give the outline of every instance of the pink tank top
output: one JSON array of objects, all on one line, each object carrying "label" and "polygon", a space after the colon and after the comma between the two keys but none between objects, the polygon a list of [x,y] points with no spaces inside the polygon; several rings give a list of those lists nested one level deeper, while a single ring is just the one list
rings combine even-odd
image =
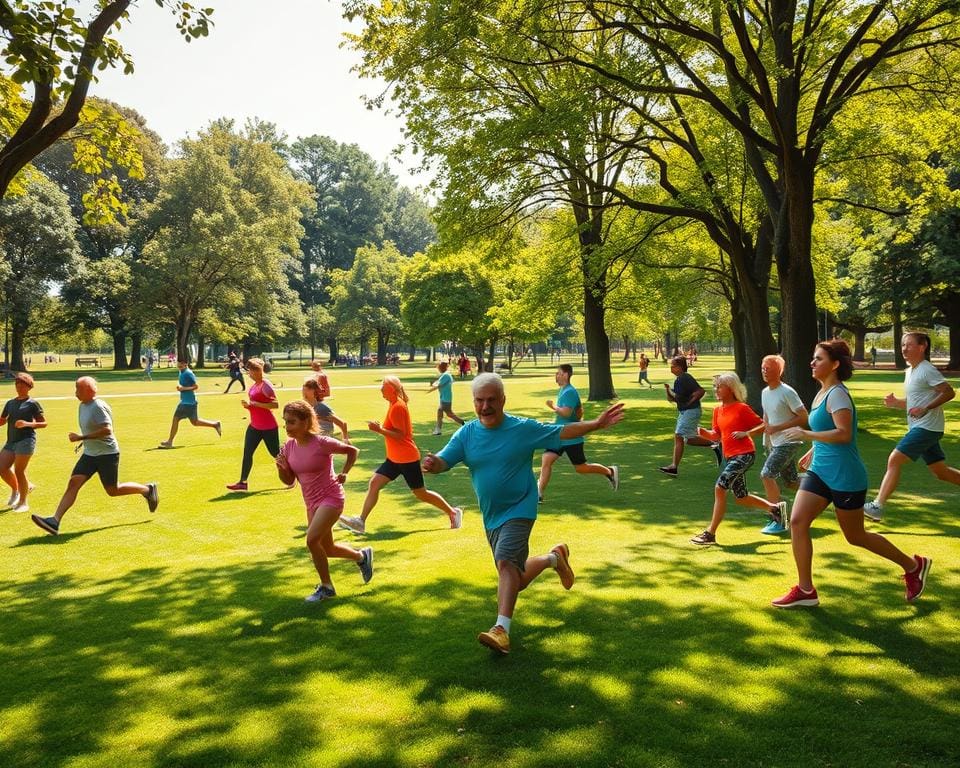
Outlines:
[{"label": "pink tank top", "polygon": [[[267,430],[276,429],[278,425],[272,410],[252,406],[248,411],[250,419],[250,426],[259,430]],[[259,382],[251,385],[248,389],[248,397],[251,403],[255,402],[264,403],[275,402],[277,399],[274,391],[268,380],[263,379]]]}]

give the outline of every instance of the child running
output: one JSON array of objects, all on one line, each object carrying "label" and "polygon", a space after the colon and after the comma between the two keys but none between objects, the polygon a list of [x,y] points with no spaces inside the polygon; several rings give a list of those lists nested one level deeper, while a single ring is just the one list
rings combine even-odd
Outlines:
[{"label": "child running", "polygon": [[382,435],[385,439],[387,458],[376,470],[370,482],[360,517],[340,516],[340,525],[356,533],[366,533],[365,522],[378,501],[380,489],[402,474],[413,496],[436,507],[447,514],[452,529],[460,528],[462,523],[462,510],[458,507],[451,507],[442,496],[426,489],[420,462],[420,453],[413,439],[411,418],[407,406],[408,398],[398,376],[384,376],[380,394],[389,404],[387,415],[382,425],[374,420],[367,423],[369,429]]},{"label": "child running", "polygon": [[35,383],[31,375],[19,371],[15,376],[14,385],[17,396],[6,403],[0,416],[0,426],[7,425],[7,440],[0,454],[0,477],[11,487],[11,495],[6,505],[16,512],[29,512],[28,495],[31,487],[26,475],[26,468],[36,450],[36,429],[47,427],[42,406],[29,395]]},{"label": "child running", "polygon": [[448,371],[448,362],[439,362],[438,367],[439,376],[430,385],[428,392],[439,390],[439,403],[437,411],[436,426],[431,435],[437,436],[442,434],[442,426],[444,413],[449,417],[460,427],[466,422],[452,411],[452,391],[453,377]]},{"label": "child running", "polygon": [[[314,592],[305,598],[307,602],[318,602],[335,596],[336,592],[330,575],[329,557],[353,560],[359,567],[364,583],[368,583],[373,575],[373,550],[369,547],[359,550],[334,542],[332,529],[343,509],[345,497],[343,486],[358,454],[358,448],[321,434],[315,413],[310,403],[301,400],[288,403],[283,410],[284,424],[288,439],[276,459],[279,479],[287,485],[299,481],[306,508],[308,524],[306,542],[320,581]],[[344,454],[346,458],[340,474],[334,475],[332,454]]]},{"label": "child running", "polygon": [[720,440],[726,461],[716,482],[712,519],[707,529],[690,539],[693,544],[708,545],[716,543],[716,532],[725,515],[727,504],[726,494],[728,490],[733,492],[737,504],[765,510],[773,520],[783,524],[786,511],[786,503],[772,504],[765,499],[748,492],[744,476],[755,460],[755,447],[748,431],[764,422],[746,403],[746,388],[735,373],[725,372],[714,377],[713,382],[716,397],[721,403],[714,411],[711,431],[699,428],[699,436],[713,441]]},{"label": "child running", "polygon": [[318,380],[312,377],[304,382],[302,389],[303,399],[312,407],[318,419],[320,434],[326,436],[333,436],[333,431],[335,426],[340,429],[342,441],[346,443],[350,441],[346,423],[337,417],[329,406],[323,402],[321,394],[321,386]]}]

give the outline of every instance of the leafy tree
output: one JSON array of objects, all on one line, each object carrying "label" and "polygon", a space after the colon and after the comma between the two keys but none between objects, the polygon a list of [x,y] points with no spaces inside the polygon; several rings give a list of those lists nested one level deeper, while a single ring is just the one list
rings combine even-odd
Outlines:
[{"label": "leafy tree", "polygon": [[437,238],[436,228],[432,220],[430,208],[422,198],[405,187],[400,187],[393,199],[392,208],[385,226],[385,239],[393,242],[402,255],[409,257],[416,253],[425,251],[429,245],[435,242]]},{"label": "leafy tree", "polygon": [[32,178],[23,195],[0,201],[0,250],[5,264],[3,286],[4,308],[11,327],[11,367],[24,371],[24,340],[29,330],[33,312],[45,299],[53,287],[67,278],[77,265],[78,251],[74,234],[76,226],[66,196],[52,183],[41,178]]},{"label": "leafy tree", "polygon": [[[3,134],[4,143],[0,151],[0,198],[4,197],[16,174],[78,123],[95,70],[122,65],[127,73],[133,70],[132,61],[115,38],[109,36],[110,31],[127,20],[133,0],[115,0],[98,3],[89,21],[81,19],[74,0],[52,0],[40,3],[23,0],[0,0],[0,34],[5,39],[4,56],[12,82],[32,86],[32,98],[26,110],[17,102],[11,115],[4,101],[0,111],[14,130]],[[177,18],[177,26],[186,41],[208,34],[212,9],[199,9],[181,0],[154,0],[158,6],[169,8]]]}]

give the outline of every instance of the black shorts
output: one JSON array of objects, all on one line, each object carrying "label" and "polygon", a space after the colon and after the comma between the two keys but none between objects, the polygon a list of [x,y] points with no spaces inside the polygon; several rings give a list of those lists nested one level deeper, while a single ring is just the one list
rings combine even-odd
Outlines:
[{"label": "black shorts", "polygon": [[425,485],[421,467],[419,461],[403,463],[397,463],[387,459],[375,470],[375,473],[386,477],[392,481],[402,474],[410,490],[416,490],[424,487]]},{"label": "black shorts", "polygon": [[584,450],[584,443],[571,444],[573,445],[562,446],[558,449],[545,449],[544,453],[553,453],[559,456],[566,454],[573,465],[581,465],[587,462]]},{"label": "black shorts", "polygon": [[89,479],[93,474],[98,474],[101,482],[105,488],[118,486],[118,474],[120,455],[118,453],[95,456],[83,454],[77,462],[71,475],[82,475]]},{"label": "black shorts", "polygon": [[840,491],[831,489],[820,477],[808,470],[800,483],[800,489],[819,496],[833,503],[836,510],[853,511],[863,508],[866,498],[866,489],[859,491]]}]

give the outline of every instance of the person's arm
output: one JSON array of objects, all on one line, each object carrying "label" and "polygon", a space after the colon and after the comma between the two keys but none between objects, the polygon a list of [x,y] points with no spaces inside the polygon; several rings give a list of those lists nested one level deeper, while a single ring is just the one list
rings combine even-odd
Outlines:
[{"label": "person's arm", "polygon": [[952,400],[955,396],[955,391],[948,382],[944,381],[933,387],[937,394],[934,399],[924,406],[917,406],[909,410],[909,415],[914,418],[920,418],[930,411]]},{"label": "person's arm", "polygon": [[883,403],[886,407],[896,409],[905,410],[907,405],[906,399],[897,398],[893,393],[889,393],[883,398]]},{"label": "person's arm", "polygon": [[112,434],[112,426],[109,422],[97,426],[92,432],[82,434],[71,432],[68,436],[69,442],[78,442],[87,440],[100,439],[108,437]]},{"label": "person's arm", "polygon": [[567,424],[561,429],[559,436],[560,440],[575,439],[597,430],[609,428],[622,420],[624,405],[621,401],[604,410],[597,418],[589,421],[580,421]]},{"label": "person's arm", "polygon": [[744,403],[739,412],[742,424],[751,426],[747,429],[739,429],[732,432],[731,435],[734,439],[740,440],[748,438],[752,440],[752,429],[761,428],[765,425],[762,418],[756,414],[750,406]]},{"label": "person's arm", "polygon": [[794,412],[794,416],[786,421],[777,425],[761,424],[759,429],[765,430],[767,434],[773,435],[793,427],[807,428],[809,414],[807,410],[803,405],[799,405],[799,410]]},{"label": "person's arm", "polygon": [[573,412],[573,408],[565,406],[555,405],[553,400],[546,400],[546,407],[554,412],[563,418],[568,418]]},{"label": "person's arm", "polygon": [[278,471],[278,476],[281,482],[288,486],[292,485],[295,481],[296,477],[293,471],[290,467],[286,455],[282,449],[275,459],[275,464]]},{"label": "person's arm", "polygon": [[713,441],[719,440],[721,436],[718,424],[718,408],[715,408],[712,415],[712,425],[710,430],[698,426],[698,435],[703,438]]},{"label": "person's arm", "polygon": [[843,444],[851,442],[853,438],[853,419],[852,402],[849,406],[845,403],[831,413],[835,425],[834,429],[817,432],[797,427],[793,427],[788,430],[783,430],[788,440],[815,440],[822,443]]},{"label": "person's arm", "polygon": [[342,441],[349,444],[350,441],[346,422],[338,418],[336,415],[331,412],[326,418],[340,429],[342,437]]},{"label": "person's arm", "polygon": [[423,471],[429,474],[437,474],[445,472],[449,470],[449,467],[445,461],[440,457],[430,453],[427,453],[422,460],[421,467]]},{"label": "person's arm", "polygon": [[664,382],[664,385],[666,396],[669,402],[674,403],[676,402],[676,397],[674,391],[672,390],[667,382]]},{"label": "person's arm", "polygon": [[[30,428],[37,429],[44,428],[48,426],[43,413],[39,413],[35,417],[33,421],[19,420],[13,425],[17,428]],[[0,421],[0,425],[1,427],[6,420],[4,417],[3,421]]]},{"label": "person's arm", "polygon": [[334,452],[340,454],[345,454],[346,458],[340,472],[336,477],[338,483],[342,485],[345,483],[348,474],[354,465],[358,455],[359,451],[356,447],[346,443],[340,442]]},{"label": "person's arm", "polygon": [[705,390],[701,387],[697,387],[691,395],[689,402],[690,405],[698,404],[705,394]]}]

